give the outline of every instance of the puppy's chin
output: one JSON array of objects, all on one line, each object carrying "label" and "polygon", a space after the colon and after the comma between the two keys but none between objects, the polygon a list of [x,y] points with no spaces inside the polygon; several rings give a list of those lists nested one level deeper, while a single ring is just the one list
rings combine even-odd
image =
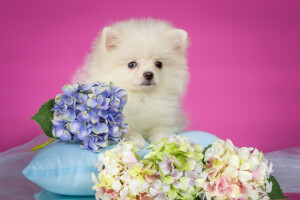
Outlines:
[{"label": "puppy's chin", "polygon": [[131,89],[134,91],[138,91],[136,92],[141,91],[139,92],[146,91],[152,90],[156,87],[158,86],[154,83],[150,83],[149,82],[145,83],[137,84],[132,85]]}]

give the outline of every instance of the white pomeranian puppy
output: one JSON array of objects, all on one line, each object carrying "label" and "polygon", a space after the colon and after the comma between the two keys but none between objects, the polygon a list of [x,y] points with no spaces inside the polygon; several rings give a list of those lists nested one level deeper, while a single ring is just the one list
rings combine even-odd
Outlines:
[{"label": "white pomeranian puppy", "polygon": [[121,21],[103,29],[100,35],[94,42],[92,53],[88,56],[85,64],[75,75],[73,80],[85,83],[89,83],[98,81],[103,82],[113,82],[128,92],[128,103],[124,108],[125,122],[129,124],[129,132],[125,134],[125,138],[131,141],[139,147],[145,146],[145,139],[151,142],[157,142],[161,138],[168,137],[172,134],[176,133],[183,129],[186,121],[181,111],[181,106],[180,99],[185,90],[188,78],[188,69],[186,55],[186,50],[188,46],[188,34],[183,30],[175,28],[167,22],[150,19],[144,19],[138,20]]}]

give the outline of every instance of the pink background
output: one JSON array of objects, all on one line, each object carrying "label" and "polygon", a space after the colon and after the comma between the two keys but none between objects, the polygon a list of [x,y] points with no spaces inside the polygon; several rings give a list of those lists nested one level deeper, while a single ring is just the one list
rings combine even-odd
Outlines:
[{"label": "pink background", "polygon": [[28,141],[42,132],[30,118],[38,109],[40,105],[60,92],[63,85],[69,83],[73,72],[82,64],[94,38],[103,26],[108,25],[114,21],[134,17],[151,17],[170,21],[176,26],[186,30],[191,38],[191,45],[188,53],[191,78],[184,106],[190,117],[190,124],[187,130],[200,130],[212,133],[223,139],[230,138],[238,146],[254,146],[266,152],[300,145],[300,105],[299,77],[300,73],[299,59],[300,33],[300,0],[280,1],[276,0],[252,1],[233,0],[229,1],[206,1],[192,0],[177,1],[173,0],[151,1],[134,0],[126,1],[109,0],[101,1],[56,0],[46,1],[34,0],[0,1],[0,59],[1,63],[0,72],[1,95],[0,114],[1,129],[0,134],[0,152]]}]

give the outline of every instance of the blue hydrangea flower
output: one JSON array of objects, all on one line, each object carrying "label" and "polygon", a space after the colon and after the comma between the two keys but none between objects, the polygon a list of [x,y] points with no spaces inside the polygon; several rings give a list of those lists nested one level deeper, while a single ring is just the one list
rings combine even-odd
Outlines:
[{"label": "blue hydrangea flower", "polygon": [[83,84],[65,85],[63,88],[63,94],[58,94],[55,99],[55,104],[53,109],[54,115],[52,122],[53,124],[53,128],[52,132],[54,137],[58,138],[62,141],[67,141],[71,142],[82,141],[83,143],[82,148],[95,151],[99,151],[110,143],[116,143],[120,141],[122,135],[128,131],[128,125],[124,123],[123,109],[127,101],[127,96],[126,91],[111,83],[107,84],[98,82],[99,83],[87,84]]}]

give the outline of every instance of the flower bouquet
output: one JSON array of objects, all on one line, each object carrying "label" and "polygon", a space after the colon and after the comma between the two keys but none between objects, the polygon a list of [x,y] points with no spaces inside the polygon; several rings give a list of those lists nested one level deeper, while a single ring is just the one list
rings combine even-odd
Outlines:
[{"label": "flower bouquet", "polygon": [[174,135],[173,136],[149,147],[152,151],[144,156],[144,159],[139,161],[135,149],[132,144],[124,142],[119,143],[116,147],[100,155],[99,162],[96,166],[99,172],[98,176],[92,173],[93,188],[96,192],[96,199],[111,200],[111,199],[122,200],[128,199],[153,200],[181,199],[185,200],[198,199],[205,200],[215,199],[256,200],[281,199],[288,198],[283,195],[279,185],[273,176],[269,175],[272,171],[272,163],[268,166],[268,161],[264,158],[262,152],[252,148],[245,148],[237,149],[230,140],[225,141],[219,140],[204,149],[199,145],[194,144],[187,138]]},{"label": "flower bouquet", "polygon": [[123,109],[127,101],[126,91],[111,83],[107,84],[97,82],[99,83],[87,84],[82,84],[66,85],[62,88],[63,94],[58,94],[55,99],[52,99],[46,102],[32,118],[39,124],[46,135],[52,139],[46,143],[33,148],[34,151],[57,139],[66,142],[75,142],[82,141],[81,147],[85,149],[92,149],[94,152],[99,151],[110,143],[116,143],[120,141],[122,134],[126,133],[128,129],[128,125],[124,123]]}]

